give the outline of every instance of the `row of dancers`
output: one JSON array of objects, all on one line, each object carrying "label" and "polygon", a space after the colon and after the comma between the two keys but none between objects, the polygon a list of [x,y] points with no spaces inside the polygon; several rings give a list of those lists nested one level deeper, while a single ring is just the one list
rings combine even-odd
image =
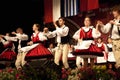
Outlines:
[{"label": "row of dancers", "polygon": [[[87,59],[88,57],[91,61],[95,61],[91,64],[96,63],[104,63],[108,61],[113,62],[115,62],[114,56],[112,52],[112,39],[110,38],[108,38],[108,42],[107,46],[106,44],[102,42],[102,38],[100,38],[100,32],[96,30],[93,26],[90,26],[90,18],[88,17],[85,18],[84,22],[85,26],[89,26],[87,27],[83,27],[78,30],[73,36],[73,37],[76,41],[78,38],[78,42],[77,45],[70,45],[68,36],[66,38],[62,37],[62,38],[60,36],[68,35],[69,32],[69,28],[65,26],[65,23],[64,18],[60,17],[58,21],[59,21],[59,26],[61,21],[63,27],[61,28],[58,27],[58,34],[56,29],[55,31],[49,31],[49,30],[46,26],[43,30],[43,32],[40,32],[39,29],[40,25],[38,24],[34,24],[33,27],[34,34],[31,36],[31,41],[28,42],[28,35],[24,33],[23,32],[22,28],[17,28],[16,32],[12,32],[12,34],[15,36],[10,36],[9,32],[8,34],[7,32],[6,35],[1,35],[1,39],[0,37],[1,42],[4,46],[0,49],[2,50],[2,48],[6,49],[2,51],[1,56],[2,56],[1,59],[12,60],[16,60],[15,64],[17,69],[18,69],[25,65],[26,64],[26,60],[24,59],[34,59],[42,57],[50,57],[54,56],[54,60],[55,64],[59,65],[59,61],[61,60],[61,53],[62,55],[62,59],[64,67],[68,70],[69,66],[68,62],[69,58],[76,58],[76,65],[79,69],[81,66],[81,61],[85,67],[86,65],[87,67],[88,59]],[[50,39],[54,37],[55,37],[56,33],[58,35],[57,38],[58,43],[57,46],[54,46],[54,43],[49,44],[49,47],[45,47],[45,45],[48,41]],[[98,38],[97,43],[96,43],[92,37],[93,36],[96,38]],[[57,26],[55,22],[54,24],[56,26]],[[60,37],[61,38],[61,42],[60,39]],[[93,33],[92,31],[93,28]],[[17,59],[16,57],[17,55]],[[85,63],[86,61],[87,63]],[[82,38],[79,38],[80,37]],[[100,57],[97,57],[98,56]]]},{"label": "row of dancers", "polygon": [[[60,63],[59,63],[61,59],[65,69],[69,69],[70,67],[68,63],[68,57],[70,46],[69,40],[71,39],[69,35],[69,27],[65,25],[65,19],[64,17],[60,17],[58,20],[58,24],[55,22],[53,22],[55,29],[54,31],[49,31],[48,28],[44,28],[44,31],[42,32],[39,31],[40,27],[40,25],[38,24],[34,24],[32,28],[34,32],[33,33],[31,36],[31,40],[29,42],[28,39],[29,39],[27,34],[25,34],[21,28],[19,28],[15,31],[17,32],[12,32],[13,35],[14,33],[14,37],[9,36],[9,34],[4,35],[0,35],[0,40],[4,49],[7,47],[10,48],[5,51],[4,51],[0,54],[3,55],[3,54],[9,59],[13,59],[12,58],[16,60],[15,63],[17,69],[19,69],[27,63],[27,59],[32,59],[44,57],[53,57],[53,55],[51,51],[45,47],[46,43],[52,38],[56,38],[57,46],[55,46],[54,59],[54,65],[57,67],[59,67]],[[83,66],[86,67],[88,66],[88,59],[90,59],[90,66],[92,67],[94,64],[96,58],[96,61],[102,61],[103,58],[103,61],[109,59],[115,58],[116,66],[116,68],[119,68],[120,63],[119,59],[120,59],[119,51],[120,49],[120,45],[119,47],[120,40],[119,29],[120,25],[119,20],[120,22],[120,16],[119,9],[115,8],[113,8],[113,12],[114,20],[110,20],[110,22],[107,22],[109,23],[105,25],[101,22],[103,21],[97,21],[96,27],[92,26],[90,17],[85,17],[84,22],[84,26],[82,27],[77,31],[75,33],[72,38],[77,41],[77,44],[73,46],[73,50],[72,53],[74,57],[75,55],[77,67],[80,67],[80,62],[82,58],[83,60]],[[109,40],[112,39],[112,44],[113,45],[109,44],[106,46],[102,43],[100,38],[98,37],[101,37],[101,31],[104,33],[110,32],[111,29],[111,34]],[[110,50],[112,51],[113,50],[113,53],[108,54],[108,50]],[[98,38],[98,42],[96,46],[95,39]],[[15,47],[17,54],[13,51],[14,47]],[[12,46],[8,46],[7,42],[8,43],[11,43],[11,44]],[[5,54],[8,53],[10,53],[9,58],[7,57],[9,56]],[[17,56],[17,58],[13,58],[16,54]],[[109,46],[109,48],[108,49],[105,47]],[[112,55],[112,57],[110,58],[110,55]],[[13,41],[14,43],[14,45],[12,44]],[[112,48],[112,50],[111,50],[111,46]],[[114,52],[114,56],[113,54]],[[101,43],[103,44],[100,44]],[[3,59],[3,56],[2,57]]]},{"label": "row of dancers", "polygon": [[34,32],[31,37],[31,41],[29,41],[29,39],[28,35],[24,33],[22,28],[17,28],[16,32],[12,32],[12,36],[8,35],[10,34],[8,33],[5,35],[0,35],[1,49],[0,59],[2,60],[6,60],[10,61],[11,59],[11,61],[15,60],[15,64],[17,68],[18,69],[22,67],[26,62],[25,58],[26,56],[26,59],[33,59],[43,57],[52,56],[51,52],[46,48],[45,49],[44,45],[47,40],[47,37],[43,34],[44,33],[39,31],[40,25],[38,24],[34,24],[33,26],[33,30]]},{"label": "row of dancers", "polygon": [[[107,40],[106,44],[101,37],[97,38],[97,41],[96,39],[94,44],[98,47],[103,51],[104,56],[94,58],[94,63],[99,64],[105,64],[109,63],[109,64],[114,66],[113,63],[114,65],[116,61],[114,55],[114,54],[112,50],[112,40],[109,36],[107,39]],[[73,53],[75,49],[76,46],[77,48],[77,45],[71,45],[73,44],[69,45],[68,60],[68,61],[71,60],[75,60],[76,58],[76,64],[77,68],[81,68],[84,64],[83,59],[81,56],[75,56]],[[55,47],[53,43],[52,42],[48,48],[51,52],[53,55],[54,57],[55,53],[56,47]],[[89,64],[90,62],[90,58],[86,61],[88,61]]]}]

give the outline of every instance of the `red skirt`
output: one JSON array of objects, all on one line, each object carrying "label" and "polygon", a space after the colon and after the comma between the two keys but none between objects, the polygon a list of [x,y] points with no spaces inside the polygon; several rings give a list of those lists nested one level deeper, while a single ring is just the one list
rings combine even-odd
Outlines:
[{"label": "red skirt", "polygon": [[27,53],[25,57],[26,60],[33,59],[47,58],[53,57],[52,53],[46,48],[42,45],[40,44],[34,48]]},{"label": "red skirt", "polygon": [[4,48],[12,48],[13,47],[13,43],[11,42],[7,43],[9,44],[4,45]]},{"label": "red skirt", "polygon": [[73,53],[73,55],[90,55],[93,56],[91,55],[96,56],[103,56],[104,55],[102,50],[98,47],[95,45],[91,44],[89,48],[87,49],[76,49]]},{"label": "red skirt", "polygon": [[3,60],[7,61],[11,61],[16,59],[17,54],[12,50],[8,48],[9,49],[5,49],[0,55],[0,60],[5,61]]}]

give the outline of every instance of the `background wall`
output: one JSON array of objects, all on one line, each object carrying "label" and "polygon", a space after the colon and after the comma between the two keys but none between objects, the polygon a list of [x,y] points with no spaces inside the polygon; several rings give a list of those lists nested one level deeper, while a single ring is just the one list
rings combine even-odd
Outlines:
[{"label": "background wall", "polygon": [[43,11],[44,13],[43,8],[43,0],[2,0],[0,3],[0,22],[1,20],[0,25],[0,34],[3,33],[14,31],[16,31],[14,30],[18,27],[22,27],[26,33],[31,34],[32,32],[32,27],[33,23],[40,23],[42,26],[43,22],[43,13],[44,15]]}]

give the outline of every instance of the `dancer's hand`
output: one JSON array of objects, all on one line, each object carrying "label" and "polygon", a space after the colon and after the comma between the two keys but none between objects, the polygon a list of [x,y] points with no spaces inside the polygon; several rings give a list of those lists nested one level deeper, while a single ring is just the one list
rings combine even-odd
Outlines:
[{"label": "dancer's hand", "polygon": [[5,36],[1,34],[0,33],[0,37],[3,38]]},{"label": "dancer's hand", "polygon": [[82,42],[82,39],[78,39],[78,42]]},{"label": "dancer's hand", "polygon": [[104,25],[102,21],[98,20],[97,22],[97,26],[103,26]]},{"label": "dancer's hand", "polygon": [[58,27],[56,23],[56,21],[53,22],[53,23],[56,29],[57,26]]},{"label": "dancer's hand", "polygon": [[0,35],[0,41],[2,39],[2,35]]},{"label": "dancer's hand", "polygon": [[114,20],[110,20],[109,23],[111,24],[115,24]]},{"label": "dancer's hand", "polygon": [[28,45],[32,45],[34,43],[31,41],[26,44]]},{"label": "dancer's hand", "polygon": [[10,33],[16,35],[17,33],[13,31],[14,32]]},{"label": "dancer's hand", "polygon": [[100,29],[99,28],[99,24],[96,24],[96,30]]}]

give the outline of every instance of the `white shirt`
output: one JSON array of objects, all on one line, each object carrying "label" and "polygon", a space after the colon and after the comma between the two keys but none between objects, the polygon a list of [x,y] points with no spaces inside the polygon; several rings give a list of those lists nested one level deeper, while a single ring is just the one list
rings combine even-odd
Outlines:
[{"label": "white shirt", "polygon": [[112,48],[112,44],[108,44],[106,45],[110,48]]},{"label": "white shirt", "polygon": [[23,33],[23,34],[18,33],[17,35],[16,33],[16,37],[20,40],[24,40],[22,41],[27,40],[28,40],[28,35]]},{"label": "white shirt", "polygon": [[57,29],[55,30],[52,32],[51,32],[49,36],[52,35],[54,38],[56,35],[57,39],[57,43],[61,43],[61,37],[67,36],[69,31],[69,28],[67,26],[63,25],[63,26],[59,28],[60,27],[55,28]]},{"label": "white shirt", "polygon": [[8,41],[17,41],[17,37],[16,37],[4,36],[4,38]]},{"label": "white shirt", "polygon": [[[119,33],[118,32],[118,26],[120,30],[120,26],[114,25],[113,26],[112,33],[111,34],[111,38],[114,39],[119,39],[120,37]],[[112,27],[110,23],[106,23],[108,24],[104,25],[104,27],[101,27],[101,31],[104,33],[108,33],[110,31],[111,27]],[[120,24],[119,21],[120,20],[115,19],[114,20],[116,24]]]},{"label": "white shirt", "polygon": [[0,39],[0,42],[4,43],[2,44],[4,45],[9,44],[10,41],[7,40],[7,41],[3,39]]},{"label": "white shirt", "polygon": [[17,33],[19,34],[16,34],[17,39],[19,40],[18,43],[18,49],[22,48],[21,47],[21,41],[25,41],[28,40],[28,35],[23,33],[24,34]]},{"label": "white shirt", "polygon": [[48,34],[51,34],[51,31],[46,32],[48,33],[43,32],[43,35],[49,38],[53,38],[53,36]]}]

